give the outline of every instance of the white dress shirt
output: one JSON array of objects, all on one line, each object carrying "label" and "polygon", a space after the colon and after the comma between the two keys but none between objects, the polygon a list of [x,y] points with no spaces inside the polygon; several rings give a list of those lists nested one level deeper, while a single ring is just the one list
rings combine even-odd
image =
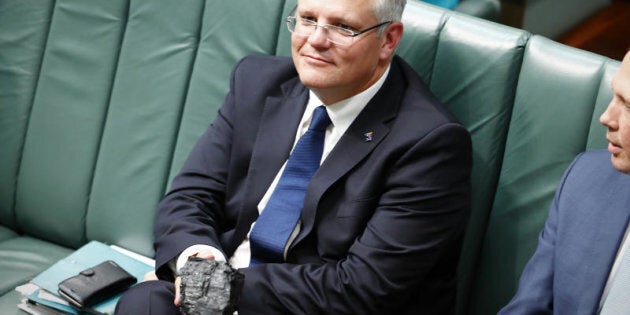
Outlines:
[{"label": "white dress shirt", "polygon": [[600,299],[600,302],[597,313],[599,314],[608,295],[613,283],[618,271],[620,263],[623,258],[625,253],[629,250],[630,245],[630,241],[628,238],[630,234],[630,226],[626,228],[626,231],[618,252],[613,265],[607,281],[602,295]]}]

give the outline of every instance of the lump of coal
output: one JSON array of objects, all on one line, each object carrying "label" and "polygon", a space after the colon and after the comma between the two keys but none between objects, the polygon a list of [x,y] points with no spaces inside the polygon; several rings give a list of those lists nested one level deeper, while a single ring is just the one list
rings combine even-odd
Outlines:
[{"label": "lump of coal", "polygon": [[212,260],[208,260],[195,257],[190,257],[180,271],[181,281],[180,289],[181,299],[181,310],[184,315],[222,315],[233,314],[236,309],[236,305],[242,289],[244,279],[244,275],[233,268],[227,262],[219,262]]}]

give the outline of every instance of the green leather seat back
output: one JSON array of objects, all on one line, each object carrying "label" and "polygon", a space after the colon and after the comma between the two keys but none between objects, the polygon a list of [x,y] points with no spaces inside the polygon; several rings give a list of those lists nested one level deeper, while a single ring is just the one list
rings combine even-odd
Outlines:
[{"label": "green leather seat back", "polygon": [[464,312],[468,303],[468,293],[476,272],[476,263],[486,226],[486,219],[489,215],[498,179],[514,96],[524,48],[530,35],[522,31],[501,26],[489,27],[487,23],[461,15],[456,15],[424,5],[413,2],[406,7],[405,32],[398,53],[409,62],[435,93],[470,131],[472,136],[474,161],[472,177],[473,187],[471,215],[460,264],[459,271],[458,314]]},{"label": "green leather seat back", "polygon": [[600,56],[566,47],[544,38],[535,36],[530,40],[526,50],[517,90],[498,186],[484,241],[482,253],[479,262],[479,272],[471,294],[470,314],[493,314],[509,301],[515,292],[522,269],[533,253],[557,185],[565,169],[577,154],[586,149],[590,132],[600,136],[601,132],[594,124],[594,117],[599,115],[594,105],[598,99],[602,102],[610,97],[610,85],[605,79],[606,59]]},{"label": "green leather seat back", "polygon": [[257,1],[239,0],[233,0],[228,3],[221,1],[207,1],[200,27],[200,39],[199,48],[194,60],[193,69],[190,75],[189,87],[184,104],[179,131],[177,136],[174,157],[170,172],[171,179],[176,174],[191,150],[198,137],[203,133],[214,118],[228,90],[230,73],[236,62],[246,55],[257,54],[274,54],[276,50],[279,23],[284,1],[274,0],[261,0]]},{"label": "green leather seat back", "polygon": [[[189,84],[189,79],[196,53],[205,0],[186,1],[186,5],[168,0],[151,1],[117,1],[126,7],[119,19],[122,23],[123,36],[117,47],[119,52],[116,64],[112,67],[115,71],[111,81],[111,92],[95,167],[90,202],[88,206],[86,228],[87,238],[119,244],[147,255],[151,254],[153,213],[156,205],[164,193],[164,188],[170,167],[172,153]],[[110,48],[110,52],[117,50]]]},{"label": "green leather seat back", "polygon": [[123,1],[79,2],[62,0],[55,3],[52,14],[31,112],[18,176],[15,209],[20,227],[26,232],[63,245],[75,247],[85,242],[85,219],[92,183],[92,178],[110,97],[118,56],[112,48],[118,46],[121,41],[124,28],[120,18],[128,7]]},{"label": "green leather seat back", "polygon": [[398,48],[397,53],[411,66],[427,85],[430,85],[433,73],[441,32],[449,16],[445,11],[423,3],[409,1],[407,6],[403,14],[404,33]]},{"label": "green leather seat back", "polygon": [[[69,253],[69,249],[29,237],[20,237],[16,232],[19,228],[17,217],[15,196],[21,159],[31,111],[34,107],[34,98],[40,79],[42,60],[47,43],[53,9],[53,1],[39,0],[27,0],[23,1],[0,1],[0,280],[0,308],[3,314],[18,313],[16,305],[20,298],[5,298],[6,295],[17,295],[13,288],[38,274],[42,270]],[[35,226],[53,216],[49,214],[32,222]]]},{"label": "green leather seat back", "polygon": [[499,176],[516,87],[524,48],[530,35],[524,31],[502,27],[493,28],[479,20],[462,16],[448,20],[441,31],[430,83],[431,89],[447,106],[470,131],[473,143],[472,198],[472,208],[459,268],[459,295],[458,312],[466,308],[469,289],[476,271],[475,263],[478,257]]},{"label": "green leather seat back", "polygon": [[282,9],[282,13],[277,21],[278,28],[276,45],[274,54],[280,56],[291,56],[291,41],[290,43],[291,34],[288,30],[286,23],[286,18],[289,14],[292,9],[296,6],[297,0],[285,0]]},{"label": "green leather seat back", "polygon": [[[18,222],[18,214],[15,210],[16,183],[29,122],[29,116],[34,106],[35,92],[39,89],[38,82],[46,80],[40,78],[43,55],[47,45],[53,8],[53,1],[41,0],[26,0],[24,1],[0,1],[0,280],[0,309],[4,315],[18,313],[16,305],[20,298],[14,288],[23,283],[69,253],[69,249],[30,237],[20,237],[15,231],[19,229]],[[37,219],[32,225],[42,225],[48,220],[55,222],[55,213],[49,212]],[[20,221],[25,220],[20,214]]]},{"label": "green leather seat back", "polygon": [[15,186],[30,112],[38,80],[42,56],[47,38],[48,31],[53,2],[42,0],[27,0],[23,1],[0,1],[0,53],[0,172],[0,222],[5,226],[13,228],[17,227],[15,220]]}]

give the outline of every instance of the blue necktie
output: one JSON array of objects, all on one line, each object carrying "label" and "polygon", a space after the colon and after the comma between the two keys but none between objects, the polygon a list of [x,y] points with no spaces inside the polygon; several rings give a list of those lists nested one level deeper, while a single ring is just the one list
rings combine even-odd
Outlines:
[{"label": "blue necktie", "polygon": [[302,135],[295,146],[287,162],[284,170],[267,204],[255,224],[250,234],[250,241],[251,255],[250,266],[261,263],[280,262],[284,261],[284,251],[288,240],[295,228],[303,208],[306,191],[311,178],[319,167],[322,154],[326,128],[331,122],[324,106],[319,106],[314,110],[312,119],[307,132]]}]

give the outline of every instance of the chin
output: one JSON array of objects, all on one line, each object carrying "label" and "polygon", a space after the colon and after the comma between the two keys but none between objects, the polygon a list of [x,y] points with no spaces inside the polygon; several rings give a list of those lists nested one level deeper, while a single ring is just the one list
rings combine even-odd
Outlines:
[{"label": "chin", "polygon": [[614,168],[620,172],[628,174],[630,174],[630,159],[628,159],[612,156],[611,159],[612,164]]},{"label": "chin", "polygon": [[302,83],[309,88],[314,89],[319,89],[326,88],[331,85],[331,80],[327,79],[329,77],[322,74],[314,73],[311,71],[302,71],[299,76]]}]

